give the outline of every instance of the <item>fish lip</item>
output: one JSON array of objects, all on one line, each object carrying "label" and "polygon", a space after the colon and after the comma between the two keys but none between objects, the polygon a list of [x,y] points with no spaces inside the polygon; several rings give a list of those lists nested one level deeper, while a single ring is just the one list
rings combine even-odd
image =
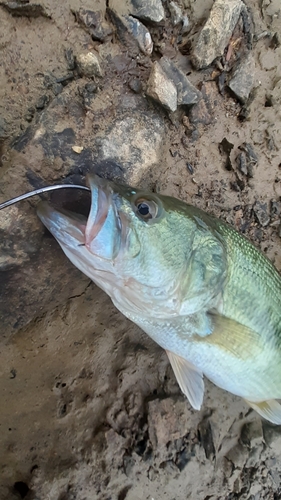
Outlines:
[{"label": "fish lip", "polygon": [[[98,197],[96,214],[95,214],[93,222],[91,222],[92,218],[91,219],[92,206],[88,217],[87,224],[85,230],[85,246],[90,250],[91,243],[97,236],[101,230],[106,220],[108,213],[109,207],[111,200],[111,192],[107,189],[103,187],[94,185],[97,187],[97,195]],[[90,185],[91,189],[91,193],[93,194],[93,188],[92,181]]]},{"label": "fish lip", "polygon": [[[125,222],[121,216],[118,209],[118,200],[119,196],[116,192],[114,182],[107,179],[102,178],[95,174],[87,174],[87,182],[90,187],[92,200],[91,207],[87,222],[85,233],[85,246],[91,253],[95,253],[92,248],[92,244],[102,229],[105,222],[106,222],[109,210],[111,207],[113,210],[115,221],[115,227],[119,234],[124,234],[124,224]],[[94,200],[95,192],[97,197],[97,201],[95,204]],[[115,250],[117,253],[121,250],[116,248]],[[100,258],[104,258],[101,255]]]},{"label": "fish lip", "polygon": [[68,246],[73,246],[73,244],[84,245],[85,241],[85,233],[87,218],[79,214],[63,209],[58,210],[46,201],[41,201],[37,207],[37,214],[41,221],[59,242]]}]

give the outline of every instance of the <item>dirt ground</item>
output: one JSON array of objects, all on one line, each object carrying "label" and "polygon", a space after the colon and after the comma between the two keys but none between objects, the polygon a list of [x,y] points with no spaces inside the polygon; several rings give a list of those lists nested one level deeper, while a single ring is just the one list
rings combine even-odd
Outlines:
[{"label": "dirt ground", "polygon": [[[172,24],[168,1],[164,1],[165,20],[157,24],[145,23],[151,33],[154,49],[151,55],[141,53],[132,38],[118,30],[118,24],[111,12],[111,4],[125,9],[129,2],[106,2],[102,0],[38,0],[31,9],[17,15],[2,4],[25,6],[24,2],[1,2],[0,57],[0,202],[37,187],[63,180],[83,182],[88,170],[183,199],[227,221],[253,241],[281,269],[280,236],[281,192],[281,0],[246,0],[251,49],[255,64],[253,89],[247,102],[242,104],[223,82],[231,72],[216,64],[202,70],[195,70],[192,64],[192,49],[213,5],[212,0],[182,0],[177,3],[188,16],[190,27],[184,35]],[[195,412],[181,393],[164,352],[151,340],[117,311],[106,296],[72,266],[36,217],[35,200],[0,211],[0,396],[0,500],[55,500],[153,500],[281,499],[281,429],[264,422],[239,399],[206,382],[206,391],[202,411]],[[164,55],[172,60],[202,93],[201,105],[169,113],[146,96],[145,90],[153,62]],[[76,16],[80,8],[103,12],[106,33],[103,40],[96,39]],[[101,66],[101,75],[92,78],[76,70],[75,61],[81,52],[90,50],[97,52]],[[60,196],[67,203],[84,203],[81,195],[68,193]],[[238,41],[233,47],[234,59],[244,56]],[[254,153],[249,160],[245,151],[245,142]],[[236,159],[243,152],[246,168]],[[84,147],[80,154],[72,150],[73,145]]]}]

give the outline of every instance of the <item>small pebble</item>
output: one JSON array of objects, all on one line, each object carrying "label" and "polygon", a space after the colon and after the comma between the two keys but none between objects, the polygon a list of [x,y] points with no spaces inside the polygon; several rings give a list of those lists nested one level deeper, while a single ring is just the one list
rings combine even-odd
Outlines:
[{"label": "small pebble", "polygon": [[35,106],[37,110],[42,110],[47,105],[49,101],[49,97],[46,95],[44,95],[40,97]]},{"label": "small pebble", "polygon": [[143,88],[142,83],[139,79],[133,78],[135,79],[130,80],[129,85],[130,89],[137,94],[141,93]]},{"label": "small pebble", "polygon": [[193,174],[194,172],[194,170],[192,166],[188,161],[186,164],[188,170],[190,174]]},{"label": "small pebble", "polygon": [[75,153],[80,154],[83,150],[83,146],[79,146],[76,145],[72,146],[72,149]]},{"label": "small pebble", "polygon": [[73,70],[74,70],[76,65],[75,58],[73,52],[74,51],[70,48],[64,50],[66,51],[64,52],[66,61],[67,63],[68,69],[72,71]]},{"label": "small pebble", "polygon": [[100,77],[102,76],[102,73],[100,65],[98,58],[93,52],[90,51],[79,54],[76,59],[77,61],[77,65],[79,73],[84,76],[91,77],[97,76]]}]

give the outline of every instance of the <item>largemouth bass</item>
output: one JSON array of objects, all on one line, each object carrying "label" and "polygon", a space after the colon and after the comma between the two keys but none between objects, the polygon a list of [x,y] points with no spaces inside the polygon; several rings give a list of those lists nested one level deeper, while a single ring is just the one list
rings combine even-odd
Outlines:
[{"label": "largemouth bass", "polygon": [[221,388],[243,398],[264,418],[275,424],[281,424],[281,406],[277,400],[281,397],[281,277],[270,261],[247,240],[227,224],[180,200],[116,184],[95,176],[90,176],[91,206],[88,218],[65,210],[57,210],[45,201],[38,205],[38,214],[42,222],[54,236],[71,262],[108,294],[117,308],[151,337],[166,351],[180,387],[194,409],[201,409],[204,393],[203,375]]}]

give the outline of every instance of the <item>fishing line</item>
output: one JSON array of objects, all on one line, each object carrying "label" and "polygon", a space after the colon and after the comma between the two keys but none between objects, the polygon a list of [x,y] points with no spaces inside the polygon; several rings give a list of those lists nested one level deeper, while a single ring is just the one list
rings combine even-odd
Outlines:
[{"label": "fishing line", "polygon": [[69,188],[81,189],[82,190],[90,191],[90,188],[80,185],[64,184],[66,185],[56,185],[43,187],[27,193],[21,195],[17,197],[11,199],[2,203],[0,203],[0,210],[14,204],[18,202],[37,195],[43,194],[43,193],[55,190]]}]

